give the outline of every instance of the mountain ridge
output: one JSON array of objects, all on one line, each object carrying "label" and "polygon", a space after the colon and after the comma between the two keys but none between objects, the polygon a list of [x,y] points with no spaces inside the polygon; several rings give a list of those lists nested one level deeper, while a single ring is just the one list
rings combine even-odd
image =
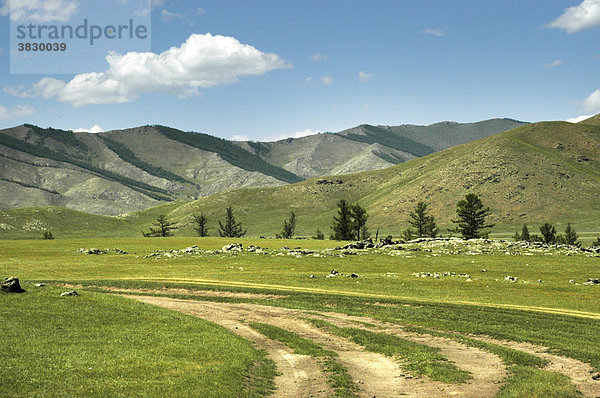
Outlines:
[{"label": "mountain ridge", "polygon": [[[272,142],[235,142],[196,132],[186,132],[161,125],[149,125],[94,134],[47,128],[26,124],[0,131],[0,208],[58,205],[77,210],[106,215],[115,215],[143,209],[174,200],[190,200],[227,190],[239,188],[279,186],[321,176],[345,174],[388,167],[430,153],[454,143],[490,135],[524,123],[504,119],[492,119],[478,123],[487,127],[474,131],[470,124],[453,123],[448,134],[444,137],[443,123],[430,126],[413,126],[410,130],[411,138],[406,138],[408,129],[394,126],[381,127],[364,125],[338,133],[329,133]],[[425,136],[418,139],[434,142],[428,147],[413,136],[418,133]],[[458,133],[464,125],[465,139]]]},{"label": "mountain ridge", "polygon": [[[236,218],[248,229],[249,236],[273,236],[280,231],[283,221],[293,209],[297,217],[297,231],[300,236],[311,236],[319,229],[327,234],[339,199],[361,204],[369,213],[368,225],[372,233],[379,229],[380,237],[389,234],[396,236],[408,226],[408,214],[419,201],[426,201],[445,236],[455,217],[456,202],[468,193],[477,193],[492,210],[490,221],[496,224],[494,233],[512,234],[526,223],[532,228],[545,222],[555,223],[560,230],[570,223],[580,231],[595,232],[600,230],[600,221],[597,216],[600,211],[600,126],[562,122],[541,122],[522,126],[509,131],[464,144],[382,169],[328,177],[317,177],[293,184],[269,187],[228,190],[194,200],[173,202],[117,217],[93,216],[96,232],[89,229],[67,230],[61,225],[70,225],[64,220],[70,218],[85,219],[85,214],[54,208],[22,209],[0,212],[0,237],[31,237],[40,235],[41,228],[52,228],[56,236],[96,236],[138,236],[140,230],[151,224],[158,214],[164,214],[180,227],[176,235],[193,236],[192,215],[202,213],[209,219],[210,234],[215,235],[217,221],[223,219],[225,207],[233,206]],[[60,210],[63,218],[56,216]]]}]

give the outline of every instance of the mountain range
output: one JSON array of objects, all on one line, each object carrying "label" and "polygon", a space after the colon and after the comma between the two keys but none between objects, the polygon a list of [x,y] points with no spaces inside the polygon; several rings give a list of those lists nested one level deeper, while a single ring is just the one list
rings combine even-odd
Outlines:
[{"label": "mountain range", "polygon": [[274,187],[298,182],[315,177],[346,174],[381,169],[444,149],[499,133],[520,126],[525,123],[509,119],[492,119],[475,123],[442,122],[429,126],[402,125],[398,126],[380,126],[362,125],[336,133],[324,133],[296,139],[291,138],[273,142],[230,141],[200,133],[188,132],[157,125],[91,134],[47,128],[26,124],[0,131],[0,210],[37,206],[57,206],[102,215],[117,215],[141,210],[175,200],[190,200],[237,188]]},{"label": "mountain range", "polygon": [[[390,234],[396,236],[408,226],[408,214],[419,201],[426,201],[443,234],[447,234],[456,215],[456,203],[468,193],[477,193],[491,210],[490,221],[495,224],[493,231],[498,236],[511,235],[525,223],[533,229],[545,222],[554,223],[561,231],[569,222],[591,239],[600,231],[600,115],[576,124],[565,122],[542,122],[522,125],[511,130],[411,159],[386,168],[343,175],[319,176],[294,183],[282,183],[277,186],[231,189],[192,200],[176,200],[143,210],[114,217],[110,217],[80,212],[62,207],[38,207],[0,211],[0,238],[40,237],[43,230],[51,229],[57,237],[122,236],[141,236],[140,230],[145,229],[162,213],[179,227],[176,236],[193,236],[192,215],[202,213],[209,219],[209,234],[216,235],[219,221],[224,219],[226,207],[233,206],[236,219],[241,221],[249,236],[273,236],[281,230],[284,220],[293,210],[297,217],[297,235],[310,237],[319,229],[328,235],[331,221],[337,210],[336,203],[341,199],[360,204],[367,209],[369,215],[368,226],[373,233],[379,229],[380,236]],[[370,128],[359,126],[356,131],[363,131],[365,136],[372,137]],[[257,143],[236,143],[240,148]],[[263,143],[268,149],[271,144],[280,150],[277,143]],[[263,159],[269,159],[267,150],[263,149]]]}]

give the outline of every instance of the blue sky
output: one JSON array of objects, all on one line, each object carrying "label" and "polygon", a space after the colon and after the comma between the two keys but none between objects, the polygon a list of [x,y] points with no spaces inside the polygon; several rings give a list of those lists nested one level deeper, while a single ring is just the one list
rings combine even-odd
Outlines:
[{"label": "blue sky", "polygon": [[[17,21],[4,0],[0,0],[0,128],[26,123],[68,129],[108,130],[150,124],[162,124],[185,130],[201,131],[225,138],[274,139],[320,131],[337,131],[363,123],[388,125],[429,124],[445,120],[467,122],[503,116],[526,121],[563,120],[600,113],[600,0],[435,0],[391,0],[213,1],[153,0],[150,15],[147,0],[101,0],[111,11],[139,4],[139,14],[151,18],[151,53],[133,49],[127,56],[122,43],[115,44],[111,58],[99,53],[89,57],[78,74],[10,74],[10,20]],[[84,0],[12,0],[12,9],[41,24],[74,24],[91,15]]]}]

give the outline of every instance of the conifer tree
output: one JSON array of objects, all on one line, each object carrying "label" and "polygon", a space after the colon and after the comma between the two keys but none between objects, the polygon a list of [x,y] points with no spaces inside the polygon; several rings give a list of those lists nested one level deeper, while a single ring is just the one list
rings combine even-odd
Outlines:
[{"label": "conifer tree", "polygon": [[296,217],[295,213],[291,210],[289,220],[284,220],[283,231],[282,229],[281,235],[276,236],[285,239],[290,239],[294,235],[296,226]]},{"label": "conifer tree", "polygon": [[352,222],[352,212],[351,207],[346,200],[342,199],[337,203],[338,209],[338,215],[333,217],[333,224],[331,228],[333,232],[331,236],[333,240],[352,240],[354,237]]},{"label": "conifer tree", "polygon": [[237,238],[241,237],[245,235],[247,231],[246,230],[242,230],[241,226],[241,222],[236,222],[236,221],[233,215],[233,211],[231,207],[226,208],[226,218],[224,224],[220,220],[219,223],[220,229],[218,234],[222,237],[232,237]]},{"label": "conifer tree", "polygon": [[491,211],[489,207],[484,207],[483,203],[479,197],[475,194],[470,193],[466,195],[464,200],[460,200],[457,204],[457,210],[458,220],[451,220],[458,226],[450,231],[460,233],[464,239],[469,239],[487,237],[488,232],[483,232],[482,229],[490,228],[494,226],[494,224],[486,224],[485,219],[490,215]]},{"label": "conifer tree", "polygon": [[414,233],[418,237],[430,237],[434,238],[437,236],[438,230],[435,220],[433,216],[428,214],[427,210],[428,204],[424,202],[419,202],[416,207],[409,215],[412,220],[409,220],[409,224],[415,229]]},{"label": "conifer tree", "polygon": [[146,233],[142,231],[143,237],[168,237],[173,236],[173,230],[177,229],[171,221],[167,220],[165,215],[161,214],[157,216],[157,220],[152,224],[157,228],[150,227],[150,232]]},{"label": "conifer tree", "polygon": [[193,214],[194,229],[198,234],[198,236],[202,237],[206,237],[208,234],[207,219],[202,213],[199,215]]},{"label": "conifer tree", "polygon": [[564,239],[564,243],[568,245],[579,246],[580,248],[581,244],[578,240],[578,236],[575,230],[571,225],[569,222],[565,231]]},{"label": "conifer tree", "polygon": [[540,226],[540,231],[542,235],[542,241],[547,244],[556,244],[558,239],[555,226],[549,223],[544,223],[544,224]]}]

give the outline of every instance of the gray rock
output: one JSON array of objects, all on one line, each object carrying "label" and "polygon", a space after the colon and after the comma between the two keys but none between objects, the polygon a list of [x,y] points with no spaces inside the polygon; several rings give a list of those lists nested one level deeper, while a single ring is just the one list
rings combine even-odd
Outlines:
[{"label": "gray rock", "polygon": [[38,283],[34,285],[37,287],[43,287],[46,285],[43,283]]},{"label": "gray rock", "polygon": [[79,294],[75,291],[67,291],[69,292],[65,292],[61,293],[61,296],[78,296]]},{"label": "gray rock", "polygon": [[8,293],[21,293],[26,291],[20,287],[19,279],[15,277],[11,277],[9,278],[8,278],[4,281],[0,283],[1,290]]}]

